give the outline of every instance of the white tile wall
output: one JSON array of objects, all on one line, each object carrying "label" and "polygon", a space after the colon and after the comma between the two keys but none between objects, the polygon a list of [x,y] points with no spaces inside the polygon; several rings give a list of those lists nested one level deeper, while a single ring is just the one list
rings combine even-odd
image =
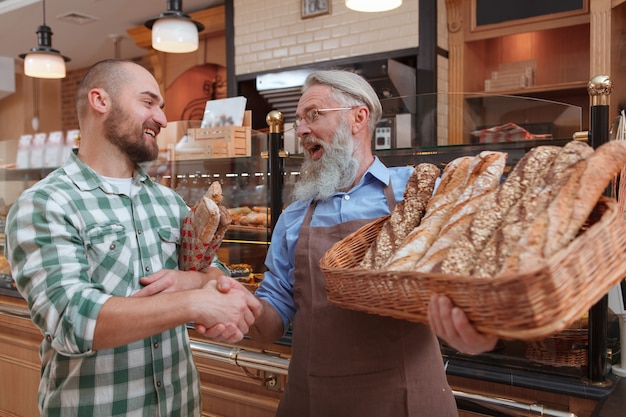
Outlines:
[{"label": "white tile wall", "polygon": [[[345,8],[344,0],[328,0],[331,14],[301,19],[301,0],[276,0],[269,2],[258,0],[234,0],[235,52],[235,73],[239,75],[269,71],[319,62],[417,47],[419,46],[418,25],[418,0],[404,0],[402,6],[394,10],[381,13],[358,13]],[[437,120],[438,130],[438,144],[443,145],[447,144],[448,109],[446,93],[448,89],[448,58],[438,57],[437,63],[438,81],[438,92],[443,93],[439,95]],[[437,46],[445,50],[449,49],[445,0],[437,0],[438,14]]]},{"label": "white tile wall", "polygon": [[404,0],[403,5],[395,10],[379,13],[362,13],[352,11],[346,8],[343,0],[329,0],[331,14],[301,19],[301,0],[276,0],[269,2],[258,0],[234,0],[235,52],[235,71],[237,75],[268,71],[311,63],[416,47],[419,46],[418,35],[418,0]]}]

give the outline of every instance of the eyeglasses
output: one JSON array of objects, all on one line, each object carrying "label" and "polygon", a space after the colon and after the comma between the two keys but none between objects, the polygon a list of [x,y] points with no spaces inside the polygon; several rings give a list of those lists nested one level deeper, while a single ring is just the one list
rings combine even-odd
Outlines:
[{"label": "eyeglasses", "polygon": [[339,107],[337,108],[316,109],[312,109],[305,113],[304,117],[297,117],[294,123],[294,127],[297,129],[301,124],[303,119],[309,125],[310,125],[319,119],[320,115],[327,112],[335,111],[350,110],[355,107]]}]

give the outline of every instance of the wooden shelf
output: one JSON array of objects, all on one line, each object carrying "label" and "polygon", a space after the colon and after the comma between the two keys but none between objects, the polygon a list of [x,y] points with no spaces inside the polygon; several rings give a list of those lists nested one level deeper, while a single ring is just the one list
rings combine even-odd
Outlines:
[{"label": "wooden shelf", "polygon": [[584,81],[576,81],[558,84],[538,85],[521,89],[509,90],[485,91],[481,91],[471,92],[467,94],[466,98],[473,98],[475,97],[480,98],[498,95],[514,95],[519,96],[534,95],[555,92],[575,92],[580,93],[584,90],[586,92],[588,80]]},{"label": "wooden shelf", "polygon": [[[463,96],[451,99],[448,117],[448,144],[463,144],[467,139],[465,114],[472,101],[492,96],[518,96],[563,103],[582,108],[581,123],[584,131],[589,117],[589,99],[587,88],[594,62],[601,59],[600,51],[603,39],[596,36],[600,22],[591,11],[611,14],[609,10],[594,8],[587,2],[581,9],[568,13],[550,14],[528,19],[512,20],[496,24],[476,27],[472,11],[473,3],[462,0],[448,0],[449,47],[450,53],[450,92],[463,92]],[[500,84],[504,89],[485,91],[485,80],[491,80],[492,86]],[[521,77],[516,84],[514,76],[518,69]],[[516,85],[530,85],[526,87],[516,87]]]}]

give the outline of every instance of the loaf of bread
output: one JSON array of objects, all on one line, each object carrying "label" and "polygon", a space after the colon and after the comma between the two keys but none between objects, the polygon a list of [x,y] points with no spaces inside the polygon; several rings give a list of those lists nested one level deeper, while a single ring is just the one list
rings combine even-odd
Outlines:
[{"label": "loaf of bread", "polygon": [[[484,151],[474,157],[462,157],[454,160],[446,166],[439,186],[430,201],[420,225],[409,234],[385,267],[389,270],[415,270],[416,266],[438,238],[443,228],[450,223],[451,218],[463,217],[462,208],[467,205],[471,207],[479,203],[474,200],[474,196],[481,196],[497,187],[503,170],[506,157],[505,153]],[[457,216],[456,208],[461,212]],[[465,208],[469,212],[472,208]]]},{"label": "loaf of bread", "polygon": [[[596,154],[590,146],[583,142],[573,141],[564,146],[558,155],[545,179],[546,184],[533,203],[534,217],[527,216],[524,229],[516,241],[511,240],[507,242],[508,250],[508,258],[500,261],[499,270],[495,273],[520,272],[535,268],[538,259],[548,259],[543,254],[543,250],[550,238],[549,234],[553,224],[560,222],[559,218],[567,212],[550,214],[550,207],[560,202],[570,206],[574,203],[571,191],[581,185],[582,176],[591,158],[605,151],[601,150]],[[590,196],[591,200],[588,212],[584,215],[586,219],[599,197],[599,193],[595,198]],[[576,228],[576,233],[581,228],[584,218]]]},{"label": "loaf of bread", "polygon": [[[473,157],[460,157],[447,164],[443,171],[439,185],[437,189],[427,205],[425,214],[421,221],[419,226],[409,233],[405,239],[383,268],[390,270],[404,270],[411,261],[407,259],[409,255],[421,258],[438,234],[440,229],[447,219],[448,211],[460,193],[467,179],[468,169]],[[418,260],[416,259],[411,266]]]},{"label": "loaf of bread", "polygon": [[452,247],[468,228],[475,214],[483,205],[486,199],[495,193],[505,168],[507,154],[498,152],[484,154],[480,163],[475,170],[475,180],[469,181],[467,186],[456,202],[445,226],[441,228],[439,235],[423,257],[414,266],[415,271],[430,271],[445,258]]},{"label": "loaf of bread", "polygon": [[221,203],[223,196],[220,184],[216,181],[212,183],[206,193],[190,211],[184,219],[181,233],[182,239],[179,260],[179,267],[183,270],[193,270],[203,272],[209,268],[213,259],[232,220],[228,211]]},{"label": "loaf of bread", "polygon": [[622,141],[611,141],[597,148],[595,152],[587,152],[587,157],[574,168],[564,181],[558,192],[552,198],[546,210],[542,211],[528,228],[520,243],[529,247],[519,254],[517,264],[507,270],[523,272],[533,268],[531,264],[533,259],[541,258],[546,259],[568,245],[577,235],[592,211],[597,201],[609,185],[612,178],[619,173],[626,159],[626,143]]},{"label": "loaf of bread", "polygon": [[481,202],[481,206],[471,220],[466,230],[459,236],[442,261],[433,266],[432,271],[458,275],[469,275],[477,261],[478,254],[481,253],[513,206],[520,201],[524,195],[536,187],[537,183],[542,181],[546,172],[550,167],[560,148],[555,146],[534,147],[512,168],[506,179],[495,192],[491,193]]},{"label": "loaf of bread", "polygon": [[371,269],[379,269],[388,261],[399,245],[403,242],[407,235],[417,227],[425,213],[427,204],[432,196],[440,170],[434,164],[422,163],[417,165],[408,180],[404,193],[404,199],[396,205],[383,225],[376,239],[369,248],[360,264],[360,268]]},{"label": "loaf of bread", "polygon": [[[470,275],[481,277],[491,277],[507,272],[519,272],[521,265],[520,260],[523,253],[535,253],[533,263],[527,268],[535,268],[540,260],[544,259],[536,254],[536,248],[543,245],[542,241],[546,236],[545,212],[550,204],[571,176],[576,176],[578,171],[584,166],[586,160],[593,152],[592,148],[583,142],[573,141],[558,150],[554,157],[543,167],[537,167],[536,171],[531,175],[531,182],[523,195],[515,202],[490,240],[477,258],[475,266]],[[539,147],[537,152],[553,153],[547,148]],[[536,223],[536,228],[531,226]]]}]

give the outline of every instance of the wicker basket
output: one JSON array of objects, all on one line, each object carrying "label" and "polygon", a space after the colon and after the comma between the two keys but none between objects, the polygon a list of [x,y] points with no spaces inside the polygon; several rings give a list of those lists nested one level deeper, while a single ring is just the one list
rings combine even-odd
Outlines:
[{"label": "wicker basket", "polygon": [[574,367],[586,365],[588,353],[587,349],[588,339],[588,329],[584,328],[577,329],[573,328],[568,328],[554,335],[538,341],[532,341],[528,342],[525,353],[526,358],[540,363],[558,367]]},{"label": "wicker basket", "polygon": [[618,212],[616,201],[602,197],[590,217],[591,225],[570,244],[532,272],[515,275],[511,274],[487,279],[431,273],[365,270],[357,267],[366,251],[374,240],[387,217],[382,217],[358,230],[333,246],[319,262],[325,276],[328,300],[336,305],[353,310],[417,322],[427,323],[427,305],[432,293],[445,294],[466,313],[471,322],[481,331],[497,335],[504,339],[539,340],[563,330],[580,317],[626,275],[626,225]]}]

